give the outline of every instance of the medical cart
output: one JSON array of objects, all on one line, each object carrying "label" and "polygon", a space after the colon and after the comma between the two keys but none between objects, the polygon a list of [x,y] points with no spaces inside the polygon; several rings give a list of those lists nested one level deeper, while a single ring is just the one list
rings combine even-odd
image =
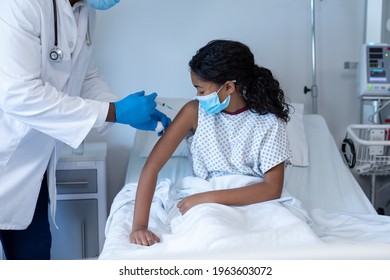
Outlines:
[{"label": "medical cart", "polygon": [[[390,175],[390,122],[389,116],[390,102],[390,45],[383,43],[368,43],[362,45],[358,73],[358,95],[360,99],[360,124],[353,124],[347,127],[347,135],[342,144],[342,151],[348,165],[359,175],[371,175],[371,190],[370,199],[375,208],[375,202],[376,194],[389,184],[385,184],[378,190],[376,190],[377,178],[378,175]],[[349,151],[346,150],[349,145]]]},{"label": "medical cart", "polygon": [[[376,188],[376,175],[390,175],[390,124],[354,124],[347,127],[347,135],[343,142],[343,153],[347,160],[349,167],[354,169],[355,172],[360,175],[371,175],[371,192],[370,197],[372,205],[375,207],[375,203],[376,193],[381,191],[385,185],[377,191]],[[345,146],[349,146],[348,152]]]}]

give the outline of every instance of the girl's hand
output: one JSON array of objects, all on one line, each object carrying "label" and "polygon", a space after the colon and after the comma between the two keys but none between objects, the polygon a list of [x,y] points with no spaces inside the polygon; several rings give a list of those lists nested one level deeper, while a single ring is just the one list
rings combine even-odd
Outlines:
[{"label": "girl's hand", "polygon": [[133,231],[132,231],[130,235],[130,242],[136,244],[146,246],[150,246],[156,243],[160,242],[160,239],[151,231],[147,229],[141,229]]},{"label": "girl's hand", "polygon": [[181,200],[177,205],[181,214],[183,215],[190,209],[195,206],[199,204],[212,202],[210,198],[209,200],[206,193],[201,193],[197,194],[191,195]]}]

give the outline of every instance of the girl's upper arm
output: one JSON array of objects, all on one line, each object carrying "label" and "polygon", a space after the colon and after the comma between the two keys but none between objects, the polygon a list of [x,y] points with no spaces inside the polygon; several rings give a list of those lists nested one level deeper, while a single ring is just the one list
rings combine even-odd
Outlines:
[{"label": "girl's upper arm", "polygon": [[180,143],[190,131],[195,131],[197,126],[198,110],[198,101],[192,100],[185,104],[173,120],[169,127],[165,132],[160,138],[152,150],[149,156],[145,165],[145,168],[156,168],[158,172],[168,160],[174,152]]}]

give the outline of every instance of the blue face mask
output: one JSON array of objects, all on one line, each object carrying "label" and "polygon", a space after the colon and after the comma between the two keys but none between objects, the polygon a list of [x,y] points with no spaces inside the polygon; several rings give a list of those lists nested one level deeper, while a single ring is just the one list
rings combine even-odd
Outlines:
[{"label": "blue face mask", "polygon": [[119,3],[120,0],[86,0],[86,4],[90,7],[99,10],[106,10],[110,8],[116,4]]},{"label": "blue face mask", "polygon": [[229,104],[230,100],[230,94],[222,103],[219,101],[218,92],[221,90],[223,86],[219,89],[219,90],[208,95],[204,96],[195,96],[194,99],[199,101],[200,105],[205,111],[206,113],[211,114],[216,114],[220,112],[226,108]]}]

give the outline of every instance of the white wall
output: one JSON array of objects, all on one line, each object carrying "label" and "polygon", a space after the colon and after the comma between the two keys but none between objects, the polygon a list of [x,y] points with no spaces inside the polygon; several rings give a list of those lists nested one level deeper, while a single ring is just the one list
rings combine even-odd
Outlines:
[{"label": "white wall", "polygon": [[[307,114],[311,112],[311,96],[303,94],[303,86],[312,86],[311,59],[311,41],[310,0],[169,0],[123,0],[111,10],[98,13],[98,31],[94,40],[97,62],[107,81],[118,95],[122,97],[135,91],[144,90],[148,93],[155,92],[164,97],[192,97],[195,93],[190,81],[188,69],[188,62],[197,49],[206,44],[209,40],[221,38],[238,40],[248,45],[255,55],[258,64],[271,69],[292,102],[304,102]],[[356,71],[343,69],[344,61],[357,62],[364,33],[365,0],[316,0],[317,34],[318,113],[324,116],[338,145],[344,136],[347,124],[358,122],[359,105],[356,93]],[[110,191],[109,201],[123,185],[127,161],[132,144],[134,129],[121,125],[115,125],[108,135],[101,137],[92,132],[86,141],[104,140],[108,142],[109,148],[108,166]]]}]

